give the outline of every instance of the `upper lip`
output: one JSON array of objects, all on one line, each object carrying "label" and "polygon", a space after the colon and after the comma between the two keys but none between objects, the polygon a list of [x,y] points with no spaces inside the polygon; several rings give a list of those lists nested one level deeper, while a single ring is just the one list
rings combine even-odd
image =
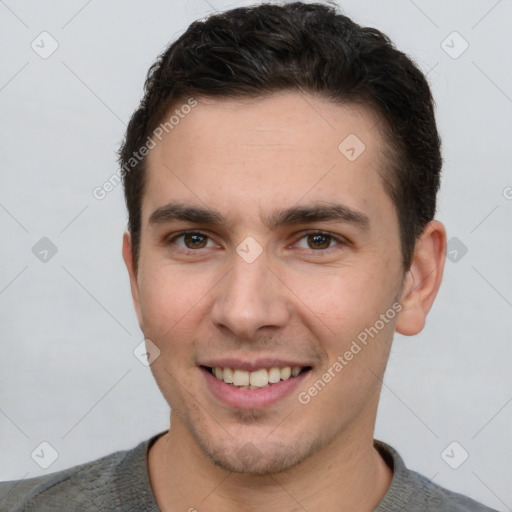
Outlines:
[{"label": "upper lip", "polygon": [[310,364],[298,361],[287,360],[273,357],[261,358],[248,360],[231,358],[213,359],[202,362],[198,365],[213,368],[218,367],[222,368],[241,369],[239,370],[253,371],[264,368],[269,368],[276,367],[280,368],[289,367],[304,367],[311,366]]}]

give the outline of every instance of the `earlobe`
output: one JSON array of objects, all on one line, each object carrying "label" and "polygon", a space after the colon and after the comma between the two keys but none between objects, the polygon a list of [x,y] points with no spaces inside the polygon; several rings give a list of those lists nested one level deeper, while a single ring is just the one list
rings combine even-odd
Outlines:
[{"label": "earlobe", "polygon": [[444,268],[446,241],[446,232],[444,226],[439,221],[431,221],[425,228],[422,234],[418,239],[415,248],[411,266],[404,279],[401,298],[402,309],[398,317],[395,328],[398,333],[405,335],[414,335],[419,333],[424,327],[427,315],[431,308],[440,286]]},{"label": "earlobe", "polygon": [[140,299],[138,283],[138,277],[136,269],[135,270],[131,239],[131,234],[129,231],[125,231],[123,235],[122,254],[129,275],[131,292],[135,310],[137,315],[139,325],[142,331],[143,329],[143,325],[140,304]]}]

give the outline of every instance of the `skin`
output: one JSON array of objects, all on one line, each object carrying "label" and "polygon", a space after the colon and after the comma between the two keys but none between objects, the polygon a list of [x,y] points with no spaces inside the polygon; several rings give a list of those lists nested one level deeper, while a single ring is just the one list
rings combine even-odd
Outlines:
[{"label": "skin", "polygon": [[[408,335],[420,333],[441,282],[446,238],[444,227],[437,221],[430,222],[416,245],[412,266],[407,272],[402,266],[398,221],[394,206],[384,189],[383,141],[376,116],[362,107],[338,105],[318,97],[289,91],[250,101],[198,98],[199,104],[149,152],[147,163],[147,183],[142,202],[142,224],[139,267],[135,270],[129,231],[123,237],[123,255],[130,277],[132,295],[141,330],[161,351],[150,367],[160,389],[172,409],[170,430],[149,449],[148,470],[157,502],[162,511],[190,510],[213,511],[374,510],[391,484],[392,472],[373,446],[373,434],[381,384],[395,331]],[[298,360],[313,367],[296,390],[272,406],[247,410],[230,407],[213,397],[198,363],[217,357],[251,358],[264,356]],[[329,203],[342,204],[367,218],[367,226],[345,220],[325,220],[273,227],[265,221],[281,209]],[[399,300],[402,309],[308,404],[301,404],[297,393],[308,390],[348,349],[359,333],[371,326]],[[149,224],[151,213],[170,202],[214,210],[223,216],[223,224],[213,225],[182,220]],[[355,134],[367,147],[355,161],[349,161],[337,147],[350,134]],[[249,264],[235,250],[246,237],[254,237],[263,252]],[[182,230],[197,230],[207,236],[193,239],[176,238]],[[320,230],[327,238],[307,236]],[[242,457],[249,445],[252,456]]]}]

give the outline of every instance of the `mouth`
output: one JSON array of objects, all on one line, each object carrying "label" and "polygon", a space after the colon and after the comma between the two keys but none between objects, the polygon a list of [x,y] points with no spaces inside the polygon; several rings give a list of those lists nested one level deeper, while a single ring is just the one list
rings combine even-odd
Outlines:
[{"label": "mouth", "polygon": [[242,368],[237,368],[232,364],[231,366],[203,365],[199,367],[205,379],[207,388],[210,394],[219,405],[227,406],[231,409],[259,410],[267,408],[283,400],[292,394],[304,379],[312,372],[312,366],[253,366]]},{"label": "mouth", "polygon": [[202,366],[202,368],[221,381],[230,386],[243,389],[257,389],[266,388],[284,381],[297,377],[302,374],[311,370],[311,366],[293,366],[261,368],[251,371],[218,366],[214,367]]}]

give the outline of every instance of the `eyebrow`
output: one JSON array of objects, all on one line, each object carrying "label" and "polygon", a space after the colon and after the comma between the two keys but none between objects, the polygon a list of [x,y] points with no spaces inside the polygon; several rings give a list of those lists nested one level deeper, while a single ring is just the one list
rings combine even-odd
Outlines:
[{"label": "eyebrow", "polygon": [[[361,212],[339,203],[314,203],[310,205],[292,207],[275,212],[263,221],[269,228],[275,228],[286,225],[306,224],[323,221],[350,223],[366,231],[370,226],[370,220],[368,216]],[[215,226],[224,225],[228,222],[219,211],[207,208],[192,206],[173,202],[155,209],[147,221],[150,226],[180,221]]]}]

